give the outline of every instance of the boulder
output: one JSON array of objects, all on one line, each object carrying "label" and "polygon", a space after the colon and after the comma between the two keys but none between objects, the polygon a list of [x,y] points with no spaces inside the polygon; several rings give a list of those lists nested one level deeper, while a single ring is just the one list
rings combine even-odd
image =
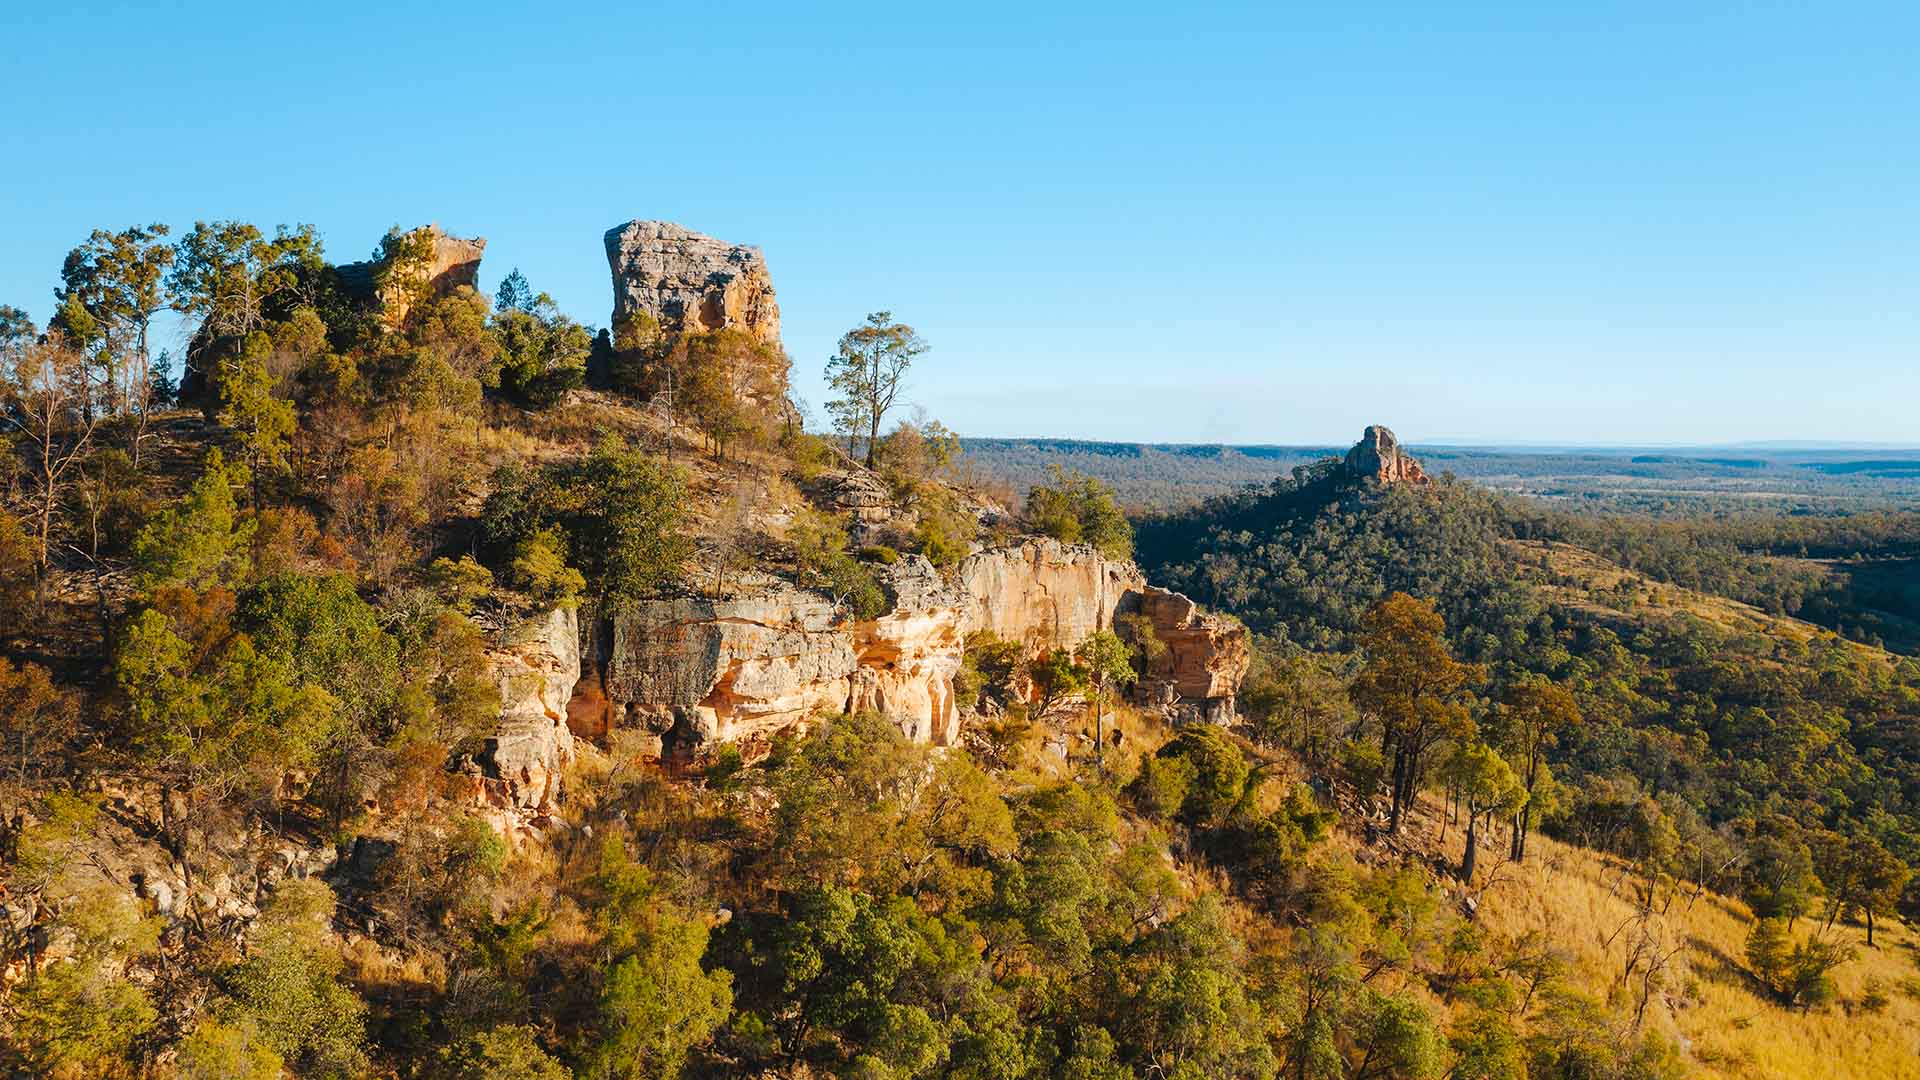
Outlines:
[{"label": "boulder", "polygon": [[764,258],[759,248],[730,244],[667,221],[635,220],[608,230],[603,238],[615,292],[612,319],[616,340],[642,315],[660,335],[707,332],[738,327],[759,342],[778,346],[780,339],[779,310]]}]

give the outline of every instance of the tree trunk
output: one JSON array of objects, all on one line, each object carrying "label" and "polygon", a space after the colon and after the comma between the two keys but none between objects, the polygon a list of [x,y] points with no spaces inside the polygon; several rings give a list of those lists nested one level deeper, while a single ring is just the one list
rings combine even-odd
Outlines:
[{"label": "tree trunk", "polygon": [[1477,862],[1477,830],[1479,815],[1469,810],[1464,852],[1461,863],[1460,876],[1464,883],[1471,885]]},{"label": "tree trunk", "polygon": [[1104,746],[1103,723],[1103,708],[1104,694],[1099,681],[1096,681],[1095,718],[1095,735],[1096,769],[1104,776],[1104,765],[1103,754]]}]

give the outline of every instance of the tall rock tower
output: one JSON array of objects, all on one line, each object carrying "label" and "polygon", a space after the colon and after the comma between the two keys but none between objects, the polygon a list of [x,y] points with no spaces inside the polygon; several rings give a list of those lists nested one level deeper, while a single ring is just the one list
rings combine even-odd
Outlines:
[{"label": "tall rock tower", "polygon": [[730,244],[667,221],[635,220],[606,231],[604,242],[614,290],[612,325],[615,344],[647,342],[690,333],[704,333],[731,328],[740,329],[759,342],[777,347],[780,341],[779,310],[764,258],[759,248]]},{"label": "tall rock tower", "polygon": [[1419,461],[1405,451],[1392,431],[1383,425],[1371,425],[1365,429],[1361,440],[1347,452],[1344,468],[1349,479],[1356,482],[1371,481],[1382,485],[1403,484],[1424,485],[1430,482]]}]

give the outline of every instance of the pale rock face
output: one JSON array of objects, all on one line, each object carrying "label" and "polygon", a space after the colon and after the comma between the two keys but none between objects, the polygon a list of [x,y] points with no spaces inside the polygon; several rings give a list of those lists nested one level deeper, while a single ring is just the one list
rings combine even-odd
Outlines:
[{"label": "pale rock face", "polygon": [[822,710],[837,711],[846,704],[857,660],[849,635],[836,627],[833,604],[816,594],[785,586],[757,596],[723,600],[681,599],[640,602],[610,616],[611,638],[600,679],[601,690],[617,712],[624,706],[646,727],[673,731],[694,742],[731,741],[769,734]]},{"label": "pale rock face", "polygon": [[894,567],[891,584],[897,601],[894,610],[874,620],[856,623],[850,628],[858,663],[847,706],[850,711],[876,711],[895,718],[910,739],[939,746],[951,745],[958,739],[960,719],[952,682],[960,667],[965,633],[962,622],[965,594],[949,587],[929,562],[920,556],[906,556]]},{"label": "pale rock face", "polygon": [[1199,610],[1199,606],[1185,595],[1150,586],[1140,594],[1138,609],[1151,623],[1158,638],[1168,647],[1167,670],[1142,681],[1137,695],[1150,700],[1170,689],[1175,700],[1174,710],[1177,717],[1197,718],[1209,723],[1230,724],[1235,718],[1235,696],[1251,665],[1250,632],[1237,621]]},{"label": "pale rock face", "polygon": [[1036,539],[971,555],[945,577],[921,556],[905,556],[887,570],[894,608],[873,620],[852,620],[820,594],[782,583],[752,595],[718,600],[684,598],[635,603],[592,621],[584,666],[571,611],[556,612],[527,640],[496,655],[507,712],[489,764],[517,807],[545,810],[556,793],[554,778],[571,755],[573,733],[598,738],[614,726],[651,732],[669,750],[762,739],[805,727],[820,714],[873,709],[889,716],[916,742],[950,746],[959,739],[961,718],[953,689],[968,634],[981,629],[1038,651],[1076,645],[1123,614],[1143,614],[1169,648],[1165,669],[1142,680],[1141,700],[1168,703],[1174,718],[1227,723],[1249,662],[1247,631],[1236,622],[1203,612],[1184,596],[1147,585],[1134,564],[1105,558],[1093,547]]},{"label": "pale rock face", "polygon": [[619,328],[640,313],[652,318],[662,334],[701,333],[732,327],[741,329],[760,342],[777,345],[780,339],[779,310],[763,255],[758,248],[730,244],[665,221],[635,220],[608,230],[604,238],[614,289],[613,327]]},{"label": "pale rock face", "polygon": [[501,695],[502,715],[496,734],[488,740],[482,759],[488,800],[497,805],[527,810],[548,810],[558,799],[560,774],[574,758],[573,738],[567,723],[568,711],[581,670],[579,622],[574,608],[556,608],[514,635],[514,639],[489,657]]},{"label": "pale rock face", "polygon": [[1380,425],[1373,425],[1366,428],[1362,438],[1346,455],[1345,466],[1349,479],[1360,481],[1373,481],[1383,485],[1402,483],[1424,485],[1430,482],[1419,462],[1403,450],[1392,430]]},{"label": "pale rock face", "polygon": [[976,553],[961,562],[957,575],[966,603],[962,635],[981,629],[1034,650],[1073,646],[1099,630],[1113,628],[1113,618],[1130,596],[1137,596],[1147,587],[1144,577],[1132,563],[1107,559],[1091,546],[1066,544],[1042,537],[1013,546]]}]

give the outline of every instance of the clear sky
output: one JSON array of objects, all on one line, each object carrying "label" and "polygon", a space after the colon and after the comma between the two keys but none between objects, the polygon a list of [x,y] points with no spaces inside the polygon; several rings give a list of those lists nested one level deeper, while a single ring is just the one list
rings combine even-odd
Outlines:
[{"label": "clear sky", "polygon": [[0,299],[47,316],[62,254],[93,228],[217,218],[315,223],[336,262],[365,257],[389,225],[431,222],[489,239],[483,285],[516,266],[578,319],[604,326],[611,298],[600,236],[627,218],[665,218],[767,252],[801,395],[820,403],[820,370],[839,333],[871,310],[890,309],[931,341],[910,396],[964,434],[1280,443],[1341,442],[1382,421],[1414,441],[1627,443],[1803,439],[1920,443],[1920,3],[1557,3],[1198,4],[565,5],[20,4],[0,35]]}]

